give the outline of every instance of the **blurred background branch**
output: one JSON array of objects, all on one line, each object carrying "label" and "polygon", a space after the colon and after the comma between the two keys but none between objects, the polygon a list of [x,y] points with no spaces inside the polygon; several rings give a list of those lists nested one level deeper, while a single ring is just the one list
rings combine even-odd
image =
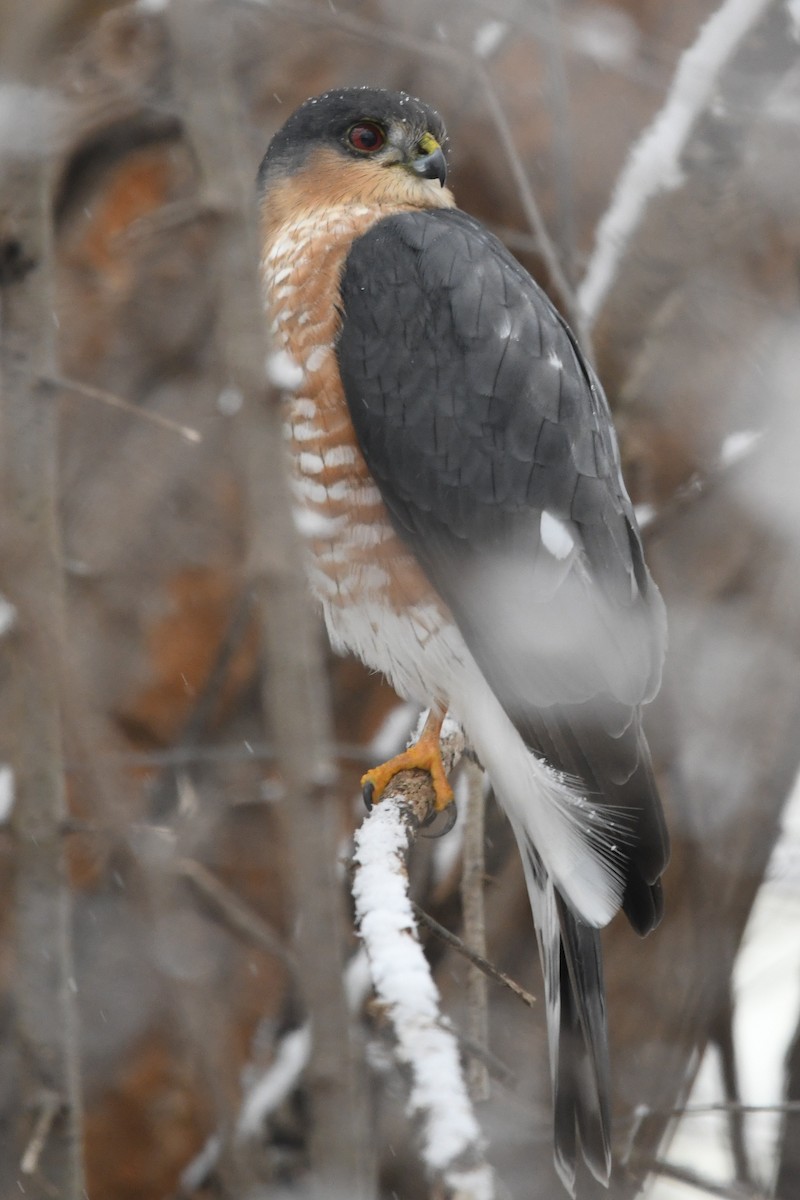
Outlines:
[{"label": "blurred background branch", "polygon": [[6,644],[12,717],[3,732],[4,755],[10,762],[14,869],[10,900],[15,928],[12,1041],[7,1051],[8,1083],[15,1097],[15,1110],[5,1124],[8,1149],[0,1166],[0,1189],[10,1194],[15,1186],[32,1197],[62,1196],[67,1200],[81,1200],[84,1194],[80,1069],[71,920],[72,897],[67,884],[61,828],[66,812],[61,706],[66,697],[64,582],[58,507],[60,480],[57,462],[58,412],[41,381],[55,370],[57,349],[54,316],[51,149],[57,134],[58,106],[47,88],[46,56],[58,5],[46,4],[33,10],[23,4],[6,4],[0,18],[7,33],[0,54],[5,122],[19,125],[0,145],[0,492],[5,519],[0,535],[3,550],[2,585],[7,598]]}]

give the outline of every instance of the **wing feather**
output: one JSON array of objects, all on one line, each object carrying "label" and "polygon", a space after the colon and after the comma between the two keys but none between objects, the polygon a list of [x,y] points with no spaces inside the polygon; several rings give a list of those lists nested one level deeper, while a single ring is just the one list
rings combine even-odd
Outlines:
[{"label": "wing feather", "polygon": [[[497,240],[469,215],[450,209],[400,213],[382,220],[352,246],[342,277],[342,323],[336,352],[356,434],[394,522],[452,611],[467,644],[502,705],[530,746],[558,770],[582,780],[596,801],[623,808],[632,831],[627,850],[631,895],[654,883],[667,858],[666,836],[638,711],[658,687],[665,640],[664,607],[645,565],[635,516],[621,477],[618,450],[605,395],[567,327],[538,286]],[[540,534],[542,513],[554,518],[574,544],[574,552],[560,558],[549,551]],[[638,929],[647,922],[630,912]]]}]

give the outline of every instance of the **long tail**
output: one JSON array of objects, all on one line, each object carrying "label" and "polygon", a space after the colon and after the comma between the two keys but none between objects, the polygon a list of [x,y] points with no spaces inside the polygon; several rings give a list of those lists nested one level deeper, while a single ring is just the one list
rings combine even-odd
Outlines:
[{"label": "long tail", "polygon": [[643,935],[657,924],[661,914],[660,875],[668,857],[668,840],[637,710],[609,707],[594,724],[581,709],[527,714],[513,723],[484,677],[472,675],[452,705],[491,780],[497,796],[510,821],[520,849],[543,968],[554,1105],[555,1164],[565,1185],[574,1195],[577,1160],[582,1157],[599,1182],[608,1183],[611,1163],[609,1123],[610,1074],[601,949],[598,931],[622,906],[635,929]]},{"label": "long tail", "polygon": [[577,1163],[580,1155],[597,1180],[607,1185],[611,1167],[610,1132],[610,1075],[602,963],[599,932],[576,918],[558,893],[524,831],[512,822],[522,858],[542,964],[554,1108],[554,1155],[556,1168],[566,1188],[574,1197]]},{"label": "long tail", "polygon": [[478,712],[461,711],[468,737],[480,757],[513,828],[521,855],[542,965],[554,1110],[554,1153],[556,1168],[566,1188],[574,1196],[577,1162],[581,1155],[595,1178],[607,1185],[610,1172],[610,1074],[600,938],[597,927],[609,920],[621,903],[623,886],[599,840],[605,832],[599,819],[595,838],[573,820],[570,786],[531,753],[514,727],[483,696]]}]

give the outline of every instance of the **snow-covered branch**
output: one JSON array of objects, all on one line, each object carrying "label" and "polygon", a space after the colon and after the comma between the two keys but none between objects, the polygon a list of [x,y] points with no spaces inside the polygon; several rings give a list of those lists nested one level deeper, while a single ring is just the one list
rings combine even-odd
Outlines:
[{"label": "snow-covered branch", "polygon": [[698,119],[714,100],[721,74],[772,0],[727,0],[702,28],[697,39],[681,59],[666,103],[632,149],[617,183],[611,203],[598,228],[595,249],[578,292],[578,303],[586,322],[592,326],[615,279],[620,262],[653,197],[659,193],[676,187],[682,182],[681,156]]},{"label": "snow-covered branch", "polygon": [[[409,1107],[422,1124],[423,1159],[427,1168],[451,1197],[461,1200],[491,1200],[494,1194],[493,1174],[484,1157],[482,1135],[468,1095],[455,1038],[440,1011],[439,995],[419,940],[409,895],[405,855],[417,830],[433,808],[433,790],[429,778],[418,771],[400,774],[388,792],[363,823],[356,836],[353,890],[357,916],[377,996],[393,1026],[399,1059],[409,1070],[411,1079]],[[465,748],[460,727],[446,721],[442,734],[443,761],[451,770]]]}]

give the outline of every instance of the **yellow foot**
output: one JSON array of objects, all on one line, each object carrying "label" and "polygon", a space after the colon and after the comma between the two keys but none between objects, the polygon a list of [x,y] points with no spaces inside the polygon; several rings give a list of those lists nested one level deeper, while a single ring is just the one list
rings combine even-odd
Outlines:
[{"label": "yellow foot", "polygon": [[420,769],[430,773],[435,795],[435,811],[439,813],[454,802],[454,793],[448,781],[441,758],[440,735],[443,717],[431,713],[428,717],[420,737],[409,749],[366,773],[361,779],[362,793],[367,808],[371,809],[374,803],[378,803],[393,778],[402,771]]}]

